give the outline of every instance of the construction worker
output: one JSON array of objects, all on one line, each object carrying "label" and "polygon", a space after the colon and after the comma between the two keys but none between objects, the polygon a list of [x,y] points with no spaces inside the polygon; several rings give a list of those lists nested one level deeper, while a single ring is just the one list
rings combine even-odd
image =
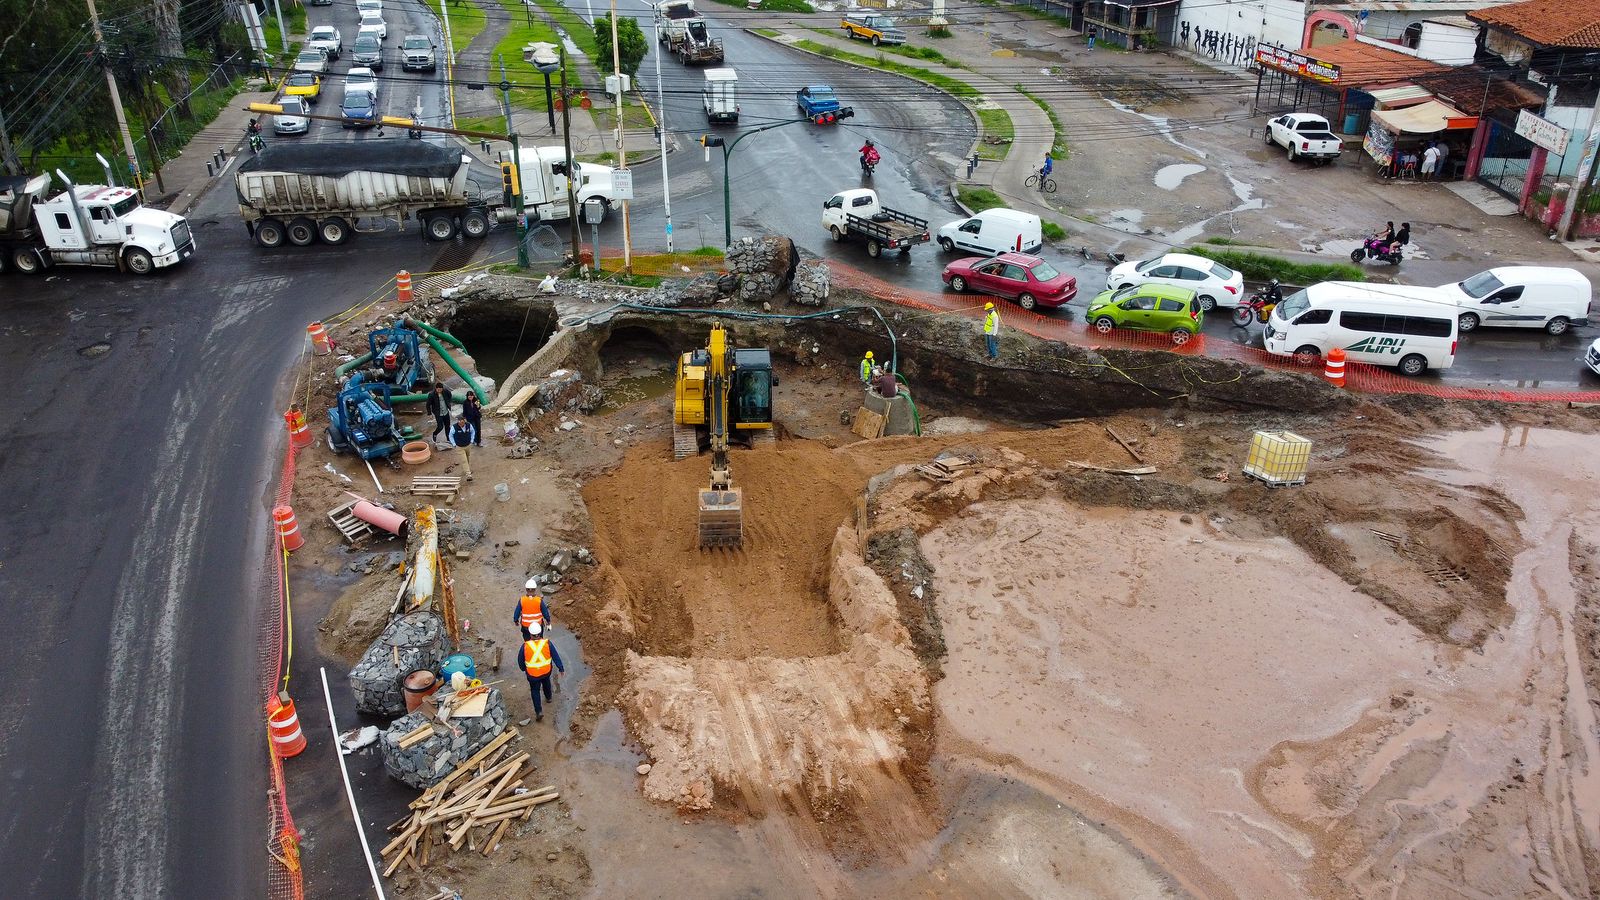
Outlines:
[{"label": "construction worker", "polygon": [[983,333],[986,339],[987,353],[989,359],[993,360],[998,358],[1000,321],[995,305],[988,301],[985,305],[985,315],[983,321]]},{"label": "construction worker", "polygon": [[465,478],[469,481],[473,480],[473,476],[470,462],[470,449],[476,440],[476,432],[464,415],[457,418],[456,424],[450,433],[451,440],[455,447],[460,448]]},{"label": "construction worker", "polygon": [[551,623],[551,617],[547,603],[537,591],[535,580],[530,579],[523,594],[514,606],[514,622],[522,634],[524,641],[528,640],[531,626],[538,625],[541,629],[548,628]]},{"label": "construction worker", "polygon": [[874,354],[871,350],[867,350],[861,362],[860,371],[861,380],[867,384],[871,384]]},{"label": "construction worker", "polygon": [[542,721],[543,702],[552,700],[551,680],[552,664],[557,672],[564,673],[564,665],[555,647],[544,635],[544,628],[535,622],[528,630],[528,638],[524,644],[521,656],[522,668],[527,676],[537,721]]}]

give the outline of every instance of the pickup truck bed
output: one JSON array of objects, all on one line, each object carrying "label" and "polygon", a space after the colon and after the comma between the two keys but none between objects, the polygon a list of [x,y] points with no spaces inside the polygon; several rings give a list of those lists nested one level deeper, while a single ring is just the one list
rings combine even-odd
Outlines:
[{"label": "pickup truck bed", "polygon": [[898,249],[903,253],[909,252],[912,246],[930,241],[927,221],[887,207],[881,207],[881,215],[887,217],[882,221],[851,214],[846,216],[846,224],[851,233],[859,235],[867,241],[869,256],[878,257],[883,249]]}]

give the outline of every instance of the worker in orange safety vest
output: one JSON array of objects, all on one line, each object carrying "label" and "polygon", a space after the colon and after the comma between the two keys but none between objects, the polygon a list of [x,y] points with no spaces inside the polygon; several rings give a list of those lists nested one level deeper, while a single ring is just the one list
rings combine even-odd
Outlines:
[{"label": "worker in orange safety vest", "polygon": [[529,639],[530,626],[537,624],[547,629],[551,622],[551,617],[547,602],[538,593],[531,580],[524,593],[514,606],[513,617],[514,622],[518,627],[525,641]]},{"label": "worker in orange safety vest", "polygon": [[534,623],[529,630],[529,638],[524,644],[521,656],[521,663],[528,680],[535,712],[535,721],[542,721],[543,703],[552,700],[551,680],[553,667],[558,672],[564,673],[564,665],[554,645],[544,637],[544,631],[541,625]]}]

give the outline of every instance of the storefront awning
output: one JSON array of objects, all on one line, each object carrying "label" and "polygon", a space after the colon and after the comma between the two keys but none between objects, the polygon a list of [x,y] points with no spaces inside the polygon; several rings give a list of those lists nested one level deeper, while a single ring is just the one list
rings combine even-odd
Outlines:
[{"label": "storefront awning", "polygon": [[1420,104],[1399,109],[1374,110],[1371,117],[1392,133],[1427,134],[1440,132],[1450,128],[1452,119],[1459,120],[1464,118],[1460,112],[1434,99]]},{"label": "storefront awning", "polygon": [[1432,98],[1433,94],[1428,89],[1413,85],[1404,85],[1390,88],[1377,89],[1369,91],[1375,100],[1376,108],[1383,109],[1393,109],[1413,105]]}]

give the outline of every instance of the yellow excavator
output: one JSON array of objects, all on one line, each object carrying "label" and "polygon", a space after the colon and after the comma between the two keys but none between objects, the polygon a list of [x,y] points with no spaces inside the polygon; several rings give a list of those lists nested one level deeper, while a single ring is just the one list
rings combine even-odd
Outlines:
[{"label": "yellow excavator", "polygon": [[709,487],[698,492],[698,541],[700,548],[742,545],[742,491],[732,483],[728,449],[733,442],[753,446],[775,442],[772,420],[772,390],[778,383],[766,348],[733,348],[725,328],[714,324],[706,347],[681,354],[676,375],[673,432],[675,460],[709,449],[712,455]]}]

